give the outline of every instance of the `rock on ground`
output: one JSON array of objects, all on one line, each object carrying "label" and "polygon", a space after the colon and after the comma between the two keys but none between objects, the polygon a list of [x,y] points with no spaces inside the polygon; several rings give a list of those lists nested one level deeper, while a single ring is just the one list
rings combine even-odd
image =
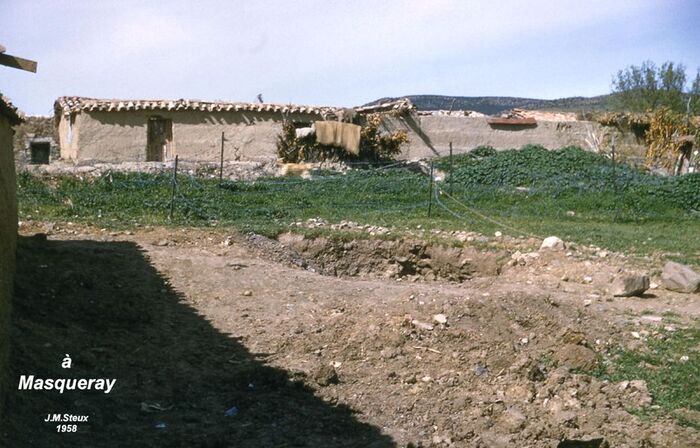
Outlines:
[{"label": "rock on ground", "polygon": [[628,274],[617,277],[613,282],[611,288],[611,292],[613,296],[621,297],[640,296],[650,287],[650,281],[648,276],[644,275],[632,275]]},{"label": "rock on ground", "polygon": [[339,379],[338,378],[337,373],[333,367],[329,365],[322,365],[317,367],[313,373],[313,378],[319,386],[328,386],[332,384],[337,384]]},{"label": "rock on ground", "polygon": [[565,246],[564,242],[559,238],[555,236],[551,236],[544,239],[540,247],[540,250],[564,250]]},{"label": "rock on ground", "polygon": [[679,292],[690,293],[700,292],[700,275],[685,265],[676,262],[668,261],[664,267],[662,275],[663,282],[666,289]]}]

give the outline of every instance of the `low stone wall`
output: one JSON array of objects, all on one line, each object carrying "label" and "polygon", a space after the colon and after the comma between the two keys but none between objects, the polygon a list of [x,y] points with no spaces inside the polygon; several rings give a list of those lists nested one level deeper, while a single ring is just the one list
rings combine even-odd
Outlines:
[{"label": "low stone wall", "polygon": [[10,123],[5,116],[0,115],[0,415],[2,415],[6,375],[6,370],[9,351],[9,338],[11,301],[13,294],[13,281],[15,266],[15,253],[17,229],[16,184],[13,150],[13,135]]}]

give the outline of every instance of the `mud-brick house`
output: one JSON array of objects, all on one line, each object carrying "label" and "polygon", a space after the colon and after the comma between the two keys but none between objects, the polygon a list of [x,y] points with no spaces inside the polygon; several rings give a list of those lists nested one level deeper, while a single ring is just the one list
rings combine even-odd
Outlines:
[{"label": "mud-brick house", "polygon": [[188,100],[115,100],[78,97],[59,97],[54,106],[61,154],[61,158],[80,161],[120,162],[131,161],[165,161],[173,159],[176,155],[185,160],[217,162],[220,156],[222,132],[225,138],[225,156],[227,160],[250,160],[275,158],[276,139],[281,131],[284,120],[309,124],[315,121],[336,119],[341,108],[253,103],[215,102]]}]

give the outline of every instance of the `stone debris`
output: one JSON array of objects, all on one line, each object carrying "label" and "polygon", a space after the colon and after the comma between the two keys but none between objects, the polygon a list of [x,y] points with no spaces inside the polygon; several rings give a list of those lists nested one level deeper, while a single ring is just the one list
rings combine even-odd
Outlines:
[{"label": "stone debris", "polygon": [[511,433],[516,433],[523,429],[526,425],[528,420],[526,416],[519,409],[515,407],[511,407],[506,410],[501,416],[501,423],[505,430]]},{"label": "stone debris", "polygon": [[617,277],[613,282],[610,291],[613,296],[620,297],[641,296],[650,286],[650,281],[648,276],[642,275],[627,274]]},{"label": "stone debris", "polygon": [[572,369],[578,370],[584,372],[591,372],[598,364],[598,358],[595,352],[581,345],[565,344],[555,353],[555,357],[560,364]]},{"label": "stone debris", "polygon": [[[124,162],[114,163],[76,162],[57,160],[47,164],[26,165],[22,168],[32,174],[55,176],[68,175],[82,175],[92,177],[110,176],[114,172],[163,173],[172,173],[174,166],[174,161],[160,162]],[[282,171],[274,159],[265,160],[255,161],[225,161],[223,167],[223,179],[239,181],[253,181],[261,177],[273,177],[282,175]],[[219,163],[179,160],[178,165],[178,171],[189,175],[207,178],[218,178],[219,172]]]},{"label": "stone debris", "polygon": [[316,369],[313,373],[312,376],[315,382],[320,386],[325,387],[333,384],[337,384],[339,380],[337,373],[334,367],[330,365],[323,364]]},{"label": "stone debris", "polygon": [[540,247],[540,250],[564,250],[566,247],[565,243],[559,238],[555,236],[551,236],[544,239]]},{"label": "stone debris", "polygon": [[427,331],[431,331],[435,328],[431,324],[423,322],[416,320],[412,320],[411,322],[413,326],[414,326],[419,329]]},{"label": "stone debris", "polygon": [[439,324],[443,324],[443,325],[447,323],[447,316],[444,314],[436,314],[433,316],[433,320]]},{"label": "stone debris", "polygon": [[691,293],[700,292],[700,275],[687,266],[676,262],[668,261],[663,269],[662,278],[664,286],[668,290],[686,293]]}]

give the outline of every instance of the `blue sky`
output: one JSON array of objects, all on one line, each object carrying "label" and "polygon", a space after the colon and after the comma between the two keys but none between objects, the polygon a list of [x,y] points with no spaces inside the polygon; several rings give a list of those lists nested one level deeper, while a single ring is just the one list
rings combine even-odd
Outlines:
[{"label": "blue sky", "polygon": [[669,59],[686,65],[690,79],[700,66],[700,0],[548,0],[534,1],[512,0],[375,0],[241,1],[203,0],[136,1],[128,0],[0,0],[0,41],[9,53],[39,61],[37,75],[0,66],[0,90],[25,112],[32,114],[50,114],[54,100],[61,95],[149,99],[158,98],[251,101],[261,92],[266,102],[355,106],[380,97],[413,94],[441,94],[467,96],[519,96],[541,98],[596,95],[610,92],[612,75],[619,69],[651,59],[659,64]]}]

